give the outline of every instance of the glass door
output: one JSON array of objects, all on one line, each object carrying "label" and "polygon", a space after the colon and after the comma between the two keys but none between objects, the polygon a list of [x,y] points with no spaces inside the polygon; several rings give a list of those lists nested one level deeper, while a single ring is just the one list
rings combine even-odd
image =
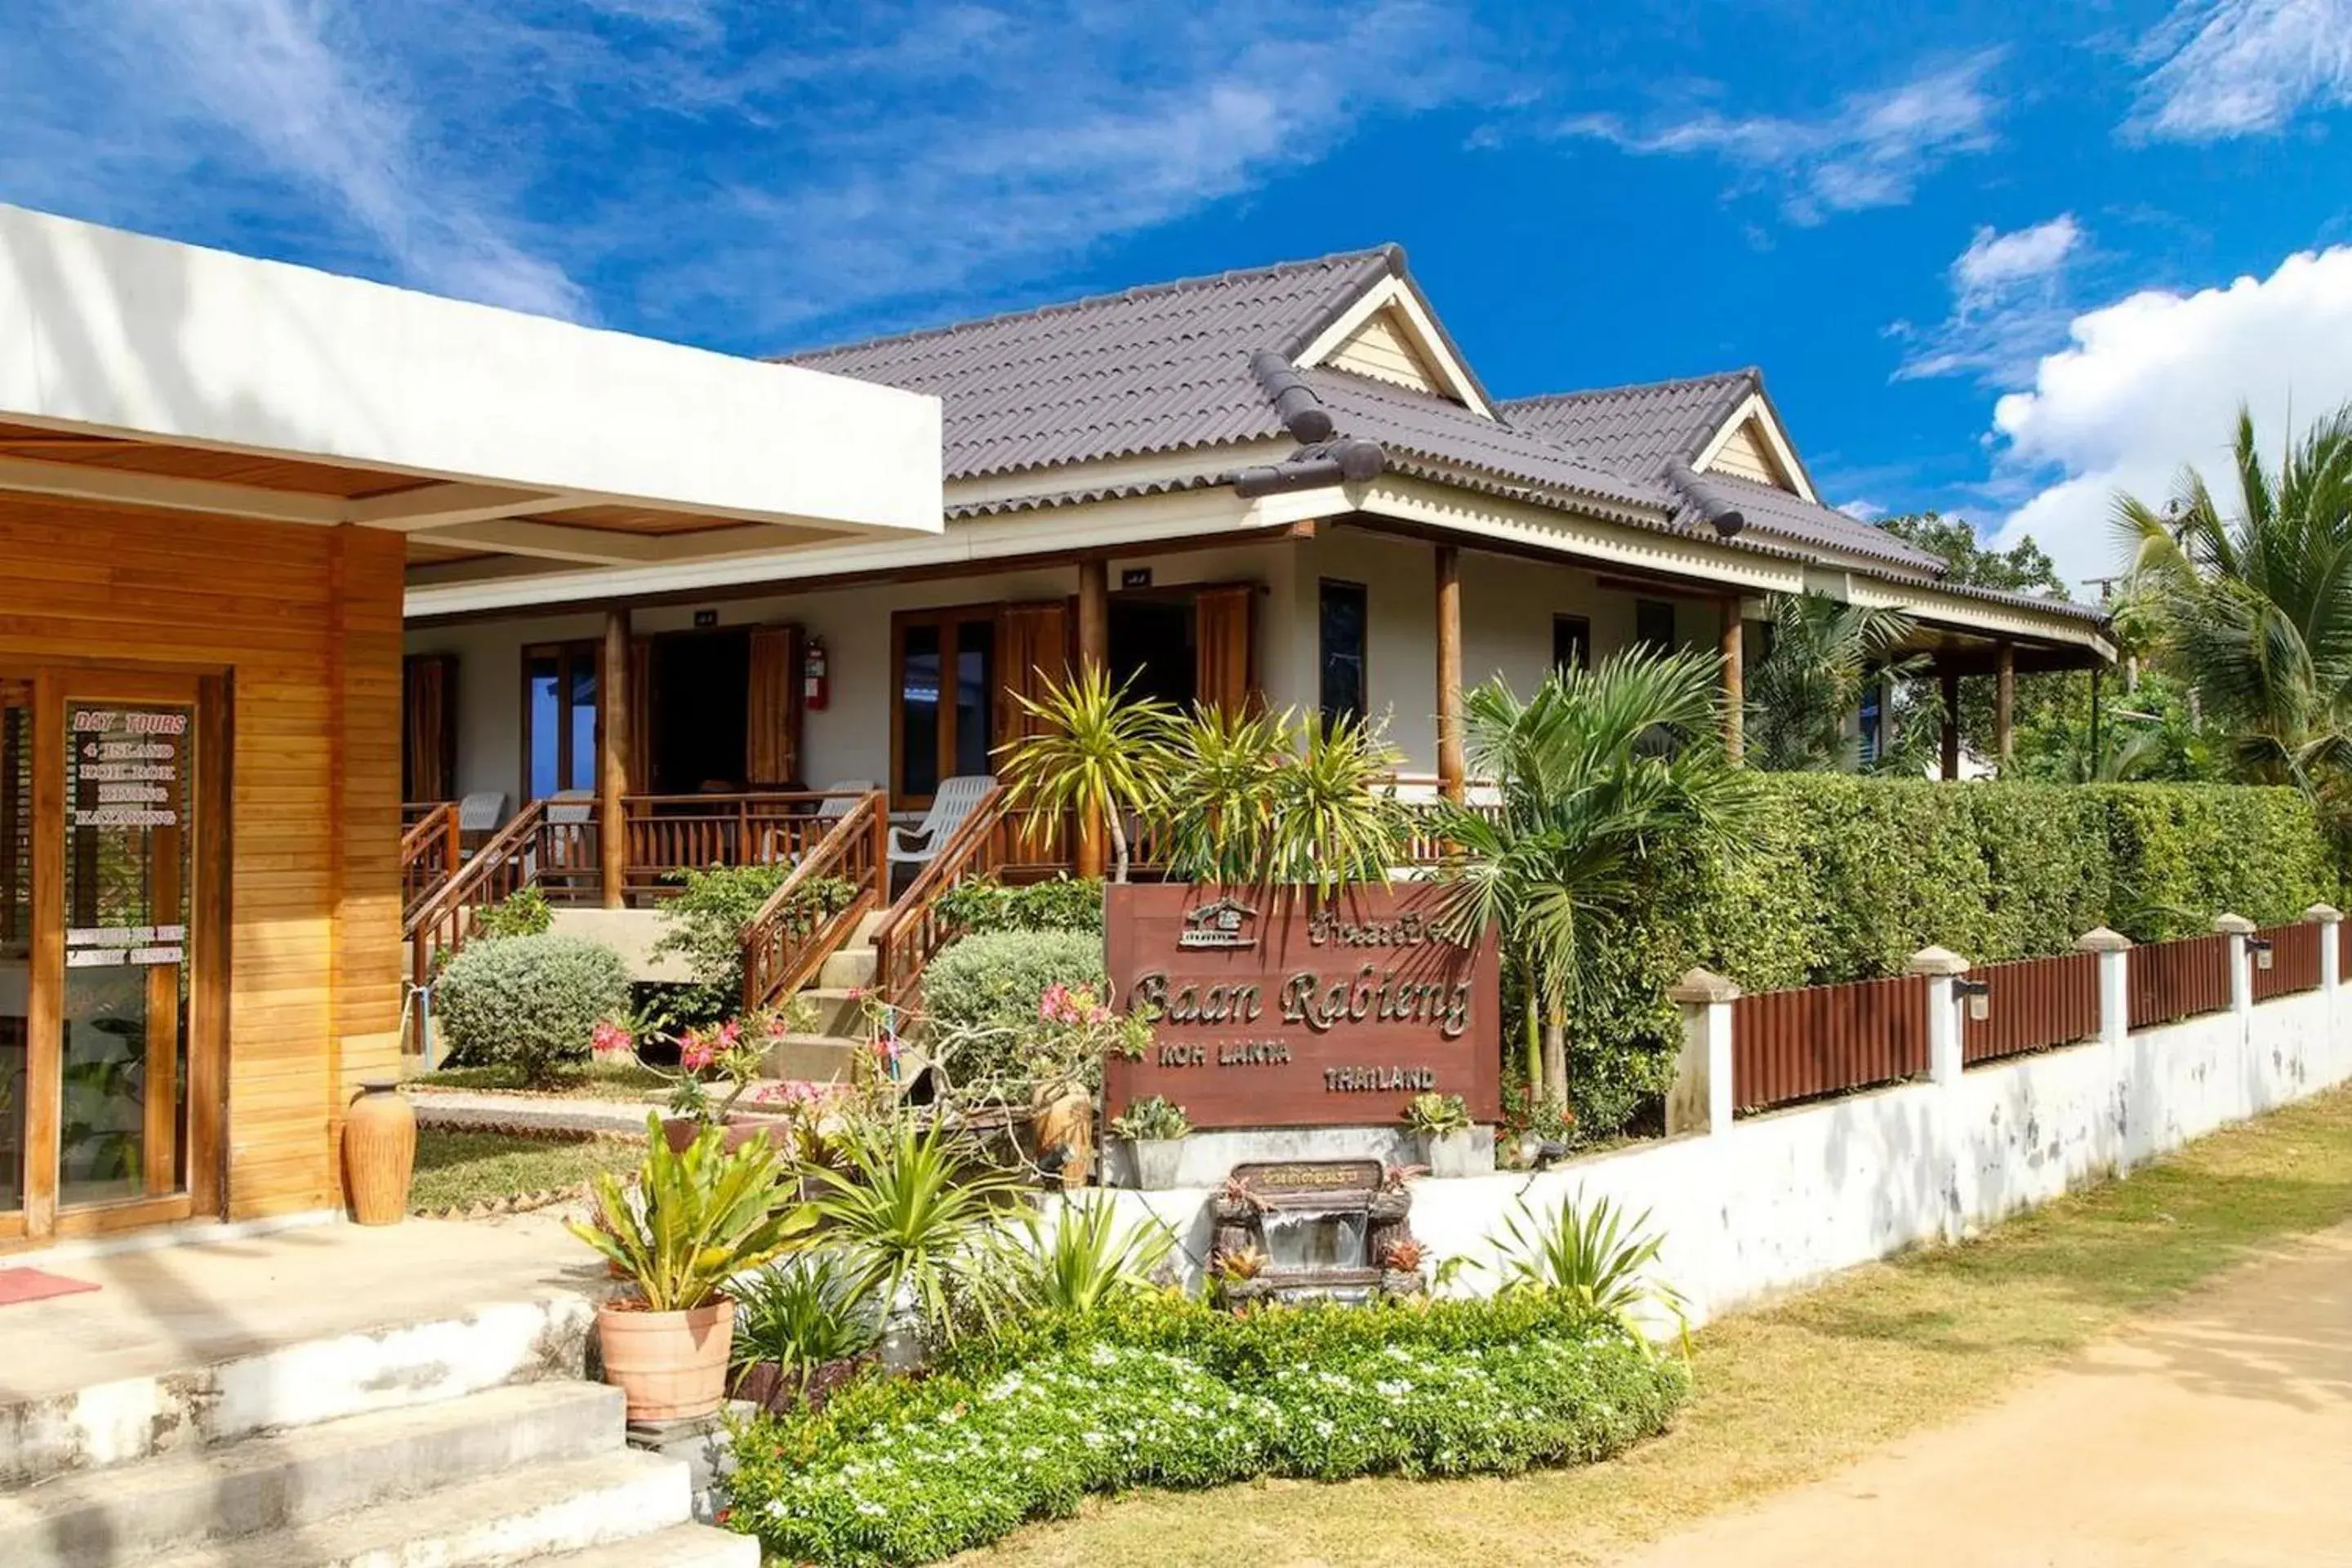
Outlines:
[{"label": "glass door", "polygon": [[220,875],[204,854],[206,692],[199,679],[61,668],[11,681],[0,671],[0,1239],[83,1234],[186,1216],[204,1174],[217,1117],[192,1117],[192,1107],[217,1100],[211,1042],[221,1016],[204,944],[216,941],[200,891]]}]

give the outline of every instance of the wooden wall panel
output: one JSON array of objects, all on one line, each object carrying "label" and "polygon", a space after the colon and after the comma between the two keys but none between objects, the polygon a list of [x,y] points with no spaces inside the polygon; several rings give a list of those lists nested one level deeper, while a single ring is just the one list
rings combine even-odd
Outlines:
[{"label": "wooden wall panel", "polygon": [[326,1206],[340,1200],[334,1135],[342,1106],[360,1079],[397,1071],[400,967],[398,868],[402,542],[393,534],[250,522],[0,493],[0,661],[112,661],[227,673],[233,741],[226,1209],[232,1218]]}]

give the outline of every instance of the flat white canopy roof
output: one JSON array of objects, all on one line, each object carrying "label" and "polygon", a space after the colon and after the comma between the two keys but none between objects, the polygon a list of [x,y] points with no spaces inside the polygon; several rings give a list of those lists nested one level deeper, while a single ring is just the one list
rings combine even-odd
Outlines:
[{"label": "flat white canopy roof", "polygon": [[320,524],[351,523],[405,531],[419,561],[517,555],[560,566],[632,565],[763,552],[832,539],[937,534],[942,527],[940,408],[936,398],[792,366],[750,360],[138,235],[0,205],[0,489]]}]

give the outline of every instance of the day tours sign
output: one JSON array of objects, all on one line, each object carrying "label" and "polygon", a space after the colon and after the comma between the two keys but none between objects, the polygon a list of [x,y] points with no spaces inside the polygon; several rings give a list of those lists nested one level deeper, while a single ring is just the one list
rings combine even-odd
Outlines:
[{"label": "day tours sign", "polygon": [[1417,1093],[1460,1094],[1477,1121],[1499,1119],[1498,957],[1492,930],[1466,947],[1441,933],[1444,889],[1419,883],[1364,885],[1326,894],[1301,889],[1244,889],[1177,885],[1114,885],[1107,889],[1108,961],[1116,1002],[1155,1014],[1154,1040],[1142,1060],[1112,1059],[1106,1067],[1106,1103],[1112,1115],[1153,1094],[1181,1106],[1195,1128],[1369,1125],[1395,1121]]}]

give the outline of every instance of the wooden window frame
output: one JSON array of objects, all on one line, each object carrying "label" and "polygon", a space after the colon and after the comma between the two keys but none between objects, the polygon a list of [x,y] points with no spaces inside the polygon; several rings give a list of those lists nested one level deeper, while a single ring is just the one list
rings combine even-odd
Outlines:
[{"label": "wooden window frame", "polygon": [[[558,659],[558,697],[560,707],[568,712],[572,705],[569,697],[572,660],[584,658],[595,678],[594,752],[601,753],[606,697],[602,664],[602,644],[595,638],[530,643],[521,649],[519,675],[521,712],[519,803],[527,804],[532,800],[532,762],[534,733],[531,695],[531,666],[536,658],[552,656]],[[597,789],[593,757],[586,782],[563,783],[570,758],[569,737],[572,726],[568,722],[561,725],[566,738],[557,752],[557,781],[552,794]]]},{"label": "wooden window frame", "polygon": [[[915,625],[932,625],[940,627],[942,679],[936,720],[940,778],[950,777],[956,741],[955,709],[946,675],[952,659],[957,630],[968,624],[987,625],[993,639],[1005,602],[899,609],[891,616],[889,682],[887,699],[889,706],[890,744],[888,791],[893,810],[926,810],[933,802],[934,793],[911,793],[903,789],[905,713],[903,700],[907,630]],[[999,723],[997,693],[992,690],[987,707],[992,747]],[[995,685],[1002,685],[1002,671],[992,671]]]}]

